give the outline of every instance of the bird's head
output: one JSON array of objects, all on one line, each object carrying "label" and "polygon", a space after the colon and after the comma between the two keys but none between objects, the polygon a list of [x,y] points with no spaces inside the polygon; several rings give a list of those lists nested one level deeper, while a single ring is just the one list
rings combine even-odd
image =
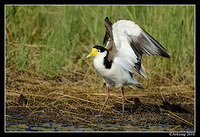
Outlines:
[{"label": "bird's head", "polygon": [[96,45],[96,46],[93,47],[91,53],[85,58],[87,58],[93,55],[94,56],[95,56],[99,53],[104,53],[106,51],[107,53],[107,51],[104,47]]}]

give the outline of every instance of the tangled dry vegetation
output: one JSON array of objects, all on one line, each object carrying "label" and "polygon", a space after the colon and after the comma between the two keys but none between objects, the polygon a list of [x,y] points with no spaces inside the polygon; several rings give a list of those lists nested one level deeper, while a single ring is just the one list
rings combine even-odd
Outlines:
[{"label": "tangled dry vegetation", "polygon": [[[126,101],[125,106],[126,116],[126,120],[130,124],[127,124],[121,116],[121,94],[120,89],[111,88],[111,95],[103,113],[106,119],[97,119],[96,117],[104,101],[106,95],[105,84],[100,85],[92,82],[95,78],[89,75],[89,72],[75,70],[71,73],[55,78],[50,78],[30,70],[22,71],[24,70],[17,70],[15,66],[11,66],[6,69],[6,116],[9,117],[14,114],[18,114],[26,116],[26,121],[30,124],[50,122],[59,123],[69,123],[65,126],[80,125],[84,125],[95,130],[128,130],[132,131],[139,130],[145,130],[145,126],[149,125],[165,124],[167,123],[171,125],[171,128],[160,129],[163,130],[183,130],[184,126],[194,127],[194,89],[187,85],[180,85],[168,86],[167,83],[162,83],[163,86],[157,86],[153,84],[143,90],[130,86],[125,87],[125,93]],[[190,112],[189,114],[181,113],[163,109],[159,106],[163,105],[163,99],[171,103],[169,104],[176,104]],[[135,106],[137,102],[133,102],[134,98],[139,98],[142,103],[147,104],[144,108]],[[118,123],[119,125],[115,128],[109,128],[108,124]],[[158,128],[149,130],[160,130]],[[137,127],[142,124],[141,128]],[[158,80],[163,82],[164,80]],[[146,128],[147,131],[150,128]]]}]

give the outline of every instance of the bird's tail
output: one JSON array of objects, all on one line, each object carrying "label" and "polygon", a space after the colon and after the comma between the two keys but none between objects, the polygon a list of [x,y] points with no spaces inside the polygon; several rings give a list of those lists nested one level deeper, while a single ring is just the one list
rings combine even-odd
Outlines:
[{"label": "bird's tail", "polygon": [[137,83],[137,81],[132,75],[132,78],[130,84],[135,85],[137,88],[144,89],[138,81]]},{"label": "bird's tail", "polygon": [[136,88],[137,87],[141,89],[145,89],[139,84],[140,83],[136,84]]}]

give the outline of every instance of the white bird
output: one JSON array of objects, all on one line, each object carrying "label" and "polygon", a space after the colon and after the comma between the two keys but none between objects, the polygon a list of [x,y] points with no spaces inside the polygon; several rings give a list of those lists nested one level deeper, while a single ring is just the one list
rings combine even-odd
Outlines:
[{"label": "white bird", "polygon": [[109,97],[109,87],[114,84],[116,88],[121,88],[122,94],[122,109],[124,115],[124,94],[123,85],[134,85],[139,88],[143,88],[132,75],[133,72],[142,76],[145,78],[147,77],[143,66],[141,63],[142,58],[142,54],[151,55],[159,55],[165,57],[170,58],[169,54],[153,37],[140,27],[132,21],[128,20],[120,20],[112,24],[106,16],[104,23],[106,29],[106,33],[104,39],[104,43],[108,40],[105,48],[101,46],[94,46],[91,53],[86,57],[94,56],[93,64],[96,70],[104,79],[106,83],[107,89],[107,95],[104,104],[99,113],[99,116],[101,116],[101,113]]}]

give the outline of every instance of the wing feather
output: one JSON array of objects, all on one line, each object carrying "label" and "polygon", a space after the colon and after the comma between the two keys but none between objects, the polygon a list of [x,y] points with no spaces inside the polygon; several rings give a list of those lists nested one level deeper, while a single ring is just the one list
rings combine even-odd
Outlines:
[{"label": "wing feather", "polygon": [[142,29],[140,30],[141,32],[139,36],[136,36],[128,32],[125,32],[129,40],[129,42],[132,48],[137,51],[137,52],[141,54],[152,55],[159,55],[165,57],[170,58],[170,55],[169,54],[160,43],[159,43],[149,34],[144,30]]},{"label": "wing feather", "polygon": [[145,78],[146,78],[146,74],[143,65],[141,64],[142,54],[151,55],[158,55],[169,58],[170,56],[164,48],[149,34],[148,33],[133,22],[128,20],[120,20],[113,24],[112,25],[112,32],[114,41],[116,48],[119,51],[115,54],[114,58],[114,62],[122,67],[126,70],[130,72],[136,72],[136,73],[141,75]]}]

